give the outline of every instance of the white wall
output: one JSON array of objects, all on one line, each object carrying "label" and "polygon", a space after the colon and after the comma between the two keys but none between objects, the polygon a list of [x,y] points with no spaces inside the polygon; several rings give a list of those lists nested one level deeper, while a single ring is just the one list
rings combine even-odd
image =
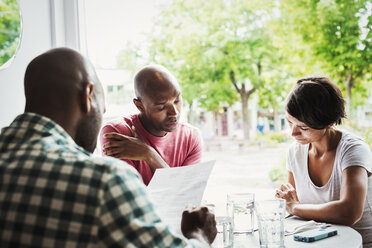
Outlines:
[{"label": "white wall", "polygon": [[19,50],[10,66],[0,71],[0,127],[6,126],[13,120],[15,116],[23,112],[25,101],[23,89],[23,80],[25,69],[28,63],[37,55],[51,47],[50,9],[49,0],[35,0],[31,1],[27,0],[21,0],[20,3],[22,18],[23,32]]},{"label": "white wall", "polygon": [[20,0],[20,4],[22,19],[22,37],[19,50],[10,66],[4,69],[0,70],[0,128],[9,125],[16,116],[24,111],[25,100],[23,86],[23,79],[26,67],[33,58],[45,51],[57,46],[67,46],[79,50],[81,46],[79,38],[78,6],[82,1],[68,0]]}]

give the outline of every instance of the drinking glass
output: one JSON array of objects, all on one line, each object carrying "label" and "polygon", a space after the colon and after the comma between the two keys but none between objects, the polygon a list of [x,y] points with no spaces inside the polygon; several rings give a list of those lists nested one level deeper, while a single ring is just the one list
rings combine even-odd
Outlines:
[{"label": "drinking glass", "polygon": [[[232,221],[231,217],[227,216],[215,216],[216,220],[218,235],[216,239],[216,244],[212,246],[215,247],[225,247],[223,248],[232,247],[233,245],[233,228]],[[222,238],[221,236],[222,233]]]},{"label": "drinking glass", "polygon": [[227,194],[227,216],[231,217],[233,224],[233,233],[253,233],[254,227],[254,193],[238,193],[236,194]]},{"label": "drinking glass", "polygon": [[211,213],[215,214],[215,218],[218,235],[212,245],[212,247],[217,248],[228,248],[232,247],[233,243],[233,232],[232,219],[228,216],[216,215],[216,206],[212,203],[206,201],[202,201],[201,205],[207,207],[210,213]]},{"label": "drinking glass", "polygon": [[284,247],[284,221],[286,206],[286,201],[283,199],[277,199],[275,200],[257,201],[255,204],[256,213],[258,222],[259,232],[260,248],[280,248]]}]

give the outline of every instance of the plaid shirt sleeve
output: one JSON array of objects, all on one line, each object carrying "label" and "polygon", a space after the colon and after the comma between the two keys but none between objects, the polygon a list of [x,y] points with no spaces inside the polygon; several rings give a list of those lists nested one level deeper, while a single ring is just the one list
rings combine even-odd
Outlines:
[{"label": "plaid shirt sleeve", "polygon": [[167,225],[162,222],[155,212],[152,204],[149,200],[145,187],[139,178],[138,173],[128,166],[120,163],[112,173],[105,174],[103,178],[103,188],[99,194],[101,201],[98,236],[103,246],[112,247],[201,247],[201,243],[196,240],[188,240],[172,231]]}]

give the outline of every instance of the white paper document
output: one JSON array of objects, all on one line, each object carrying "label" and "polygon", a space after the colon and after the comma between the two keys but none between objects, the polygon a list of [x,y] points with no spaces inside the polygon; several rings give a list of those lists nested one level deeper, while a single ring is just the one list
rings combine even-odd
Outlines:
[{"label": "white paper document", "polygon": [[151,198],[154,203],[156,212],[159,214],[163,221],[171,226],[178,231],[180,231],[180,226],[182,213],[187,205],[196,205],[200,204],[209,177],[215,163],[215,161],[206,162],[193,165],[179,167],[160,169],[156,170],[154,175],[147,188]]}]

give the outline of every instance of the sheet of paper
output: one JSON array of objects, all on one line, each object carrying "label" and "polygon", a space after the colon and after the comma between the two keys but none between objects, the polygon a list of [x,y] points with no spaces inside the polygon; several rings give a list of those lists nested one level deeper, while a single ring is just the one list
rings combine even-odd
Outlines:
[{"label": "sheet of paper", "polygon": [[180,167],[160,169],[156,170],[154,175],[147,188],[151,198],[154,203],[156,212],[159,214],[163,221],[171,225],[175,230],[180,231],[180,226],[182,213],[187,205],[199,205],[202,199],[205,188],[209,177],[215,163],[215,161],[210,161],[202,163]]}]

